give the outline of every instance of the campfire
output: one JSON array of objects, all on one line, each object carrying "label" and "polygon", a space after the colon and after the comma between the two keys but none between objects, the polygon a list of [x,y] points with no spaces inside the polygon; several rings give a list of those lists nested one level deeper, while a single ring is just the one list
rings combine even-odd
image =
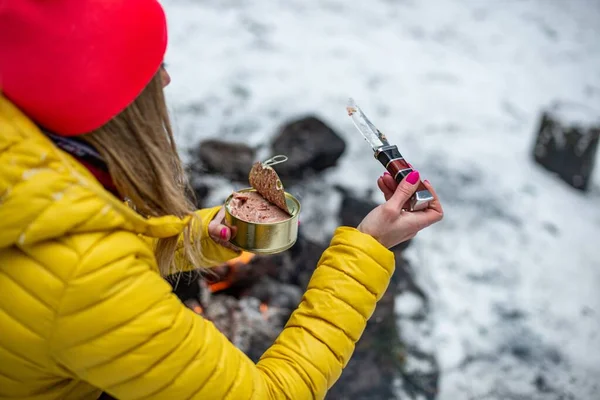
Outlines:
[{"label": "campfire", "polygon": [[240,256],[212,270],[216,276],[207,278],[179,279],[175,290],[187,290],[188,296],[184,301],[187,307],[211,321],[235,345],[256,361],[274,341],[283,328],[291,313],[299,304],[302,294],[300,288],[277,281],[270,275],[261,261],[261,257],[244,251]]},{"label": "campfire", "polygon": [[[266,257],[244,252],[237,258],[214,268],[215,277],[179,277],[178,282],[172,282],[176,292],[188,308],[210,321],[237,347],[256,362],[273,343],[300,302],[311,275],[325,246],[310,241],[301,235],[297,244],[291,249],[281,254]],[[328,399],[396,399],[398,379],[403,379],[410,384],[413,393],[428,394],[425,398],[434,398],[437,376],[424,375],[420,370],[417,376],[403,375],[402,369],[407,357],[401,344],[394,311],[395,297],[399,294],[400,282],[396,281],[391,284],[389,289],[381,301],[356,348],[354,355],[340,379],[327,396]],[[406,271],[402,270],[396,272],[399,281],[404,279]],[[397,258],[400,267],[406,265],[404,259],[398,253]]]},{"label": "campfire", "polygon": [[[247,252],[243,252],[240,256],[227,262],[226,264],[215,268],[216,279],[212,281],[199,280],[197,283],[203,291],[207,293],[203,298],[205,304],[213,304],[213,295],[220,293],[228,293],[238,299],[243,296],[244,289],[256,281],[243,271],[250,267],[250,263],[257,255]],[[185,301],[186,306],[198,314],[203,316],[208,319],[218,323],[219,320],[214,321],[211,317],[211,311],[214,311],[214,307],[208,309],[205,313],[205,309],[199,299],[195,298],[191,298]],[[271,317],[282,312],[278,307],[269,307],[266,301],[261,301],[258,308],[264,321],[269,321]]]},{"label": "campfire", "polygon": [[239,281],[240,270],[254,259],[255,254],[247,252],[243,252],[240,256],[228,262],[223,266],[217,268],[217,271],[221,273],[219,279],[212,283],[208,284],[211,293],[214,293],[225,290],[229,288]]},{"label": "campfire", "polygon": [[[277,173],[289,183],[287,190],[298,195],[307,206],[301,216],[302,226],[296,244],[285,252],[268,256],[243,253],[237,258],[211,269],[215,274],[202,277],[185,273],[171,279],[175,292],[190,309],[210,321],[237,347],[256,362],[273,343],[300,302],[315,268],[330,239],[329,220],[336,219],[335,225],[357,226],[360,221],[375,205],[369,198],[370,194],[355,194],[351,188],[333,187],[317,177],[320,172],[335,165],[337,158],[343,153],[345,145],[341,137],[317,118],[308,117],[288,124],[273,141],[271,154],[288,154],[289,161],[277,166]],[[427,315],[402,315],[404,309],[396,310],[396,301],[400,294],[412,294],[426,303],[425,296],[413,279],[410,267],[402,252],[409,244],[394,249],[396,256],[396,272],[386,293],[379,304],[341,377],[327,395],[327,400],[346,399],[366,400],[436,398],[438,370],[435,358],[416,343],[404,341],[398,327],[398,315],[415,321],[419,324],[429,324]],[[219,205],[235,189],[230,180],[240,182],[234,186],[247,185],[247,174],[256,156],[253,149],[241,143],[227,143],[211,140],[200,144],[191,154],[190,172],[199,207]],[[341,201],[337,207],[333,200],[337,196]]]}]

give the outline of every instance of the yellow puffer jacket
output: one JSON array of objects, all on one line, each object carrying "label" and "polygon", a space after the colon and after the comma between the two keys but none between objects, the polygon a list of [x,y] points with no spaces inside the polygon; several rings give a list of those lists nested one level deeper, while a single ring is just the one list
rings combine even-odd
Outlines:
[{"label": "yellow puffer jacket", "polygon": [[[319,263],[301,303],[274,344],[256,365],[230,343],[212,324],[185,307],[172,292],[170,285],[159,275],[149,239],[178,235],[188,221],[171,217],[144,219],[107,192],[83,166],[53,145],[28,118],[4,98],[0,97],[0,399],[96,399],[103,390],[120,399],[321,399],[340,375],[388,283],[394,267],[394,255],[372,238],[351,228],[339,228]],[[213,242],[206,232],[207,223],[218,212],[216,208],[198,211],[204,222],[203,245],[209,257],[222,262],[237,255]]]}]

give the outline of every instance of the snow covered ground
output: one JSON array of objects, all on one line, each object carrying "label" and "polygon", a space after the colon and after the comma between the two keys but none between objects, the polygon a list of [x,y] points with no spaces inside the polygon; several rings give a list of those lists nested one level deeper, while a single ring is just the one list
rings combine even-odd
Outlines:
[{"label": "snow covered ground", "polygon": [[343,134],[349,146],[339,168],[325,174],[327,180],[363,190],[373,187],[382,170],[344,112],[345,100],[352,95],[373,120],[437,189],[445,204],[445,221],[420,234],[408,254],[432,302],[432,325],[424,330],[406,318],[399,322],[405,335],[436,352],[442,370],[440,399],[600,399],[600,171],[596,171],[591,193],[581,195],[536,166],[529,156],[540,109],[557,100],[585,104],[600,119],[600,2],[593,0],[507,0],[503,1],[451,0],[372,0],[363,2],[286,0],[254,1],[232,0],[165,0],[170,25],[171,39],[167,62],[173,81],[168,93],[181,145],[191,144],[202,138],[215,137],[258,144],[268,139],[287,118],[315,112]]}]

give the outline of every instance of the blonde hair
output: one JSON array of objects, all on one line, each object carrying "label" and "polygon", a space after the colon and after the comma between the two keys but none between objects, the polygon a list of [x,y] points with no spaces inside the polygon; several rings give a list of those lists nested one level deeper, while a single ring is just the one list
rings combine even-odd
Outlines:
[{"label": "blonde hair", "polygon": [[160,70],[135,101],[117,116],[100,128],[80,137],[95,147],[106,163],[110,174],[119,193],[130,201],[140,214],[149,217],[172,215],[182,218],[191,214],[192,220],[183,233],[183,257],[175,257],[179,236],[159,239],[155,248],[156,259],[162,275],[164,276],[182,269],[183,265],[175,265],[175,260],[184,260],[199,269],[199,261],[203,259],[199,235],[191,233],[199,230],[202,222],[193,214],[196,208],[193,201],[193,192],[190,188],[175,143],[164,95]]}]

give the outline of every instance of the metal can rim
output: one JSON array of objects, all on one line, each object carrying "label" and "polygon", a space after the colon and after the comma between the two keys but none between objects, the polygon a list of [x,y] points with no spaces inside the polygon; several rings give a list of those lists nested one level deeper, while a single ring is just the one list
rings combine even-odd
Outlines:
[{"label": "metal can rim", "polygon": [[[230,202],[233,197],[234,193],[229,195],[225,202],[225,210],[227,214],[234,218],[238,220],[249,224],[260,225],[264,225],[271,226],[275,225],[288,223],[300,214],[301,208],[301,204],[299,200],[294,196],[288,192],[284,192],[285,197],[295,203],[297,207],[294,211],[290,217],[284,220],[275,222],[257,222],[247,221],[238,217],[233,215],[230,210],[229,206]],[[252,192],[256,192],[256,189],[252,188],[245,188],[235,192],[235,193]]]}]

